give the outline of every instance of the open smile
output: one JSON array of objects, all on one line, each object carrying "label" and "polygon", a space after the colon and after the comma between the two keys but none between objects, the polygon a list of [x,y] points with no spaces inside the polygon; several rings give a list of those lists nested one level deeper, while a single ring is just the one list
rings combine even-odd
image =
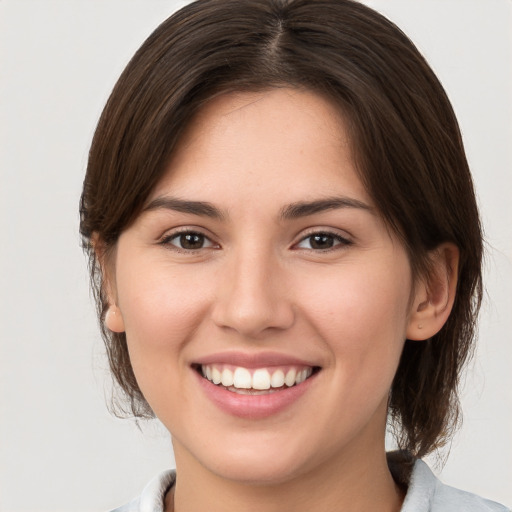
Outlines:
[{"label": "open smile", "polygon": [[308,365],[302,362],[287,362],[264,360],[239,360],[235,358],[222,359],[215,357],[215,361],[203,361],[193,364],[192,368],[197,376],[199,384],[208,399],[225,413],[247,419],[262,419],[278,413],[299,400],[311,387],[321,369],[317,366]]},{"label": "open smile", "polygon": [[240,366],[221,364],[200,365],[200,372],[203,377],[217,386],[221,386],[232,392],[243,394],[259,395],[272,393],[298,385],[308,379],[318,368],[307,366],[290,366],[254,368],[247,368]]}]

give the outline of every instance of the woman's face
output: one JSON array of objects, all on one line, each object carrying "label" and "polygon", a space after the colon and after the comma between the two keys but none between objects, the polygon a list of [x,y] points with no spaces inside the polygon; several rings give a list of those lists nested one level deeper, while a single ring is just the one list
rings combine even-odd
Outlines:
[{"label": "woman's face", "polygon": [[211,101],[191,123],[165,173],[136,222],[121,235],[116,252],[114,294],[122,316],[132,365],[140,387],[151,407],[172,434],[177,464],[244,482],[284,481],[356,456],[383,451],[388,394],[406,336],[413,283],[406,252],[381,219],[354,169],[350,140],[339,112],[327,101],[312,93],[287,88],[257,93],[228,94]]}]

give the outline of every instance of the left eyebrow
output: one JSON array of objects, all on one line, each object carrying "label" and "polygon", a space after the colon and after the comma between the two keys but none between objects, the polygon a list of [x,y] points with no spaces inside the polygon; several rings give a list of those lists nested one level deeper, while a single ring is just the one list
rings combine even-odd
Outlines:
[{"label": "left eyebrow", "polygon": [[309,216],[321,212],[335,209],[352,208],[361,209],[374,213],[374,208],[359,200],[346,197],[332,197],[324,199],[307,202],[303,201],[289,204],[282,209],[280,215],[281,219],[286,220]]},{"label": "left eyebrow", "polygon": [[149,211],[163,209],[171,210],[189,214],[214,218],[220,220],[224,219],[225,216],[223,212],[209,202],[185,200],[167,196],[162,196],[154,199],[147,204],[143,209],[143,211]]}]

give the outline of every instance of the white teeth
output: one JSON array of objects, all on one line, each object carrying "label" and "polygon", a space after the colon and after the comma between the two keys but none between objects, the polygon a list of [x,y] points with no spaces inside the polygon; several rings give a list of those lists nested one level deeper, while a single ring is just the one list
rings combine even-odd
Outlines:
[{"label": "white teeth", "polygon": [[240,389],[250,389],[252,386],[252,381],[250,372],[246,368],[237,367],[234,373],[233,380],[233,386]]},{"label": "white teeth", "polygon": [[233,385],[233,374],[230,369],[225,368],[222,372],[221,381],[222,385],[226,387],[229,387]]},{"label": "white teeth", "polygon": [[271,386],[274,388],[279,388],[283,386],[284,386],[285,380],[285,375],[283,371],[282,370],[278,370],[273,373],[273,374],[271,378]]},{"label": "white teeth", "polygon": [[217,385],[221,385],[228,388],[235,388],[240,390],[267,391],[271,392],[285,386],[290,387],[300,384],[313,374],[313,368],[309,367],[300,369],[288,367],[287,371],[280,368],[274,369],[273,371],[266,368],[261,368],[252,370],[242,367],[238,367],[233,370],[222,365],[201,365],[202,375],[207,379]]},{"label": "white teeth", "polygon": [[252,379],[252,388],[259,390],[265,390],[270,389],[271,385],[271,380],[270,375],[268,371],[264,369],[259,369],[254,372]]},{"label": "white teeth", "polygon": [[217,368],[213,367],[212,372],[212,379],[211,379],[214,384],[220,384],[222,380],[222,375],[220,371]]},{"label": "white teeth", "polygon": [[296,370],[292,368],[287,373],[285,377],[285,384],[289,387],[293,386],[295,384],[296,378]]},{"label": "white teeth", "polygon": [[299,384],[304,381],[311,375],[312,371],[312,369],[305,369],[297,373],[296,380],[296,384]]}]

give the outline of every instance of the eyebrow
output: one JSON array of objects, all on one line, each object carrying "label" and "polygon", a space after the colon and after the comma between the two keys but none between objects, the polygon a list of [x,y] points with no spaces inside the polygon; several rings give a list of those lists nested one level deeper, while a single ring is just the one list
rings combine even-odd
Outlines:
[{"label": "eyebrow", "polygon": [[151,211],[161,209],[166,209],[195,215],[208,217],[220,220],[224,219],[225,216],[222,211],[209,202],[184,200],[167,196],[162,196],[154,199],[147,204],[143,209],[143,211]]},{"label": "eyebrow", "polygon": [[[311,201],[302,201],[289,204],[281,209],[280,216],[281,220],[290,220],[305,217],[333,209],[352,208],[360,209],[373,212],[373,208],[365,203],[356,199],[345,197],[331,197],[323,199]],[[221,210],[209,202],[185,200],[173,197],[165,196],[160,196],[149,202],[143,209],[143,212],[163,209],[212,218],[219,220],[223,220],[227,217]]]},{"label": "eyebrow", "polygon": [[351,208],[362,209],[373,213],[374,208],[359,200],[346,197],[332,197],[324,199],[311,201],[304,201],[293,203],[284,207],[281,211],[281,219],[294,219],[309,216],[318,213],[334,209]]}]

